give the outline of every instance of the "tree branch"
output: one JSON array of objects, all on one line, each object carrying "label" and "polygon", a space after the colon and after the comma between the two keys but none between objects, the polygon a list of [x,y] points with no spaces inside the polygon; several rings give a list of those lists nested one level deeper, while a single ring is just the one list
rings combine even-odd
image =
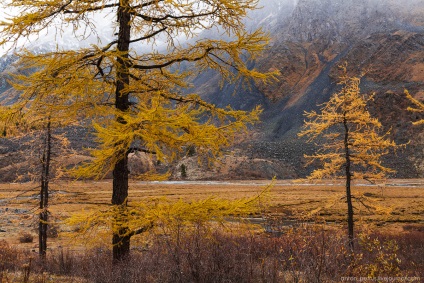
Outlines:
[{"label": "tree branch", "polygon": [[[63,9],[64,13],[67,14],[78,14],[84,12],[88,12],[102,10],[106,8],[110,8],[119,7],[119,4],[109,4],[102,6],[98,6],[82,10],[71,10]],[[67,6],[73,1],[71,0],[68,5],[65,6]]]},{"label": "tree branch", "polygon": [[131,232],[129,236],[130,237],[141,234],[148,231],[150,229],[154,227],[154,226],[153,222],[150,222],[149,224],[143,227],[138,229]]},{"label": "tree branch", "polygon": [[166,21],[164,20],[171,19],[175,20],[188,19],[192,19],[213,15],[218,11],[218,7],[212,11],[205,13],[193,14],[189,15],[175,16],[168,14],[162,17],[154,17],[148,16],[138,13],[130,12],[130,14],[136,17],[142,18],[143,20],[156,23]]},{"label": "tree branch", "polygon": [[164,27],[148,35],[141,37],[137,39],[131,40],[130,43],[133,43],[143,40],[150,38],[166,30],[167,28],[168,27]]},{"label": "tree branch", "polygon": [[187,57],[185,57],[173,59],[167,62],[161,63],[163,64],[149,65],[140,65],[134,64],[129,67],[141,70],[143,70],[158,69],[166,67],[175,63],[181,62],[185,61],[192,62],[198,61],[206,57],[210,52],[210,51],[214,49],[210,47],[205,50],[204,54],[198,57],[191,58]]},{"label": "tree branch", "polygon": [[[63,10],[65,14],[76,14],[84,12],[88,12],[102,10],[105,8],[111,8],[118,7],[121,5],[119,4],[106,4],[108,5],[97,6],[82,10]],[[159,2],[163,2],[165,0],[161,0],[157,1],[154,0],[143,4],[132,7],[130,7],[130,9],[134,9],[143,8],[151,5],[156,4]],[[67,6],[74,0],[70,0],[70,2],[65,6]]]},{"label": "tree branch", "polygon": [[130,147],[127,151],[127,156],[130,153],[141,152],[153,154],[157,154],[155,153],[157,152],[149,150],[144,148],[136,147]]}]

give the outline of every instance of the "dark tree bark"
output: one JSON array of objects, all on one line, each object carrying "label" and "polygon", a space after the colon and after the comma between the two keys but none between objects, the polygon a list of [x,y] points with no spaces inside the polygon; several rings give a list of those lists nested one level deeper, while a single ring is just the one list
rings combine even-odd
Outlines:
[{"label": "dark tree bark", "polygon": [[50,166],[51,154],[51,123],[49,117],[46,129],[46,133],[42,158],[41,186],[40,193],[40,200],[39,229],[39,255],[44,258],[46,254],[47,246],[48,213],[49,189]]},{"label": "dark tree bark", "polygon": [[348,231],[349,245],[352,252],[354,248],[354,226],[353,213],[354,215],[353,209],[351,191],[351,176],[352,178],[351,169],[351,164],[349,146],[349,130],[346,119],[344,119],[343,123],[345,131],[344,141],[345,155],[345,163],[346,185],[346,198],[348,209]]},{"label": "dark tree bark", "polygon": [[[130,105],[129,100],[129,94],[124,91],[125,86],[129,84],[130,79],[129,74],[128,51],[129,51],[131,25],[130,27],[131,16],[128,12],[126,7],[128,7],[128,0],[120,1],[121,5],[118,9],[118,22],[119,28],[117,49],[123,54],[117,58],[116,90],[115,95],[115,108],[120,111],[127,111]],[[125,215],[128,193],[128,177],[129,173],[128,166],[128,156],[126,152],[121,153],[122,159],[117,162],[113,170],[113,184],[112,205],[118,205],[123,210],[121,215]],[[128,232],[126,227],[122,223],[122,217],[118,221],[120,222],[121,228],[113,232],[112,245],[113,243],[113,258],[114,262],[121,261],[128,257],[130,249],[130,236],[123,236]],[[118,122],[125,123],[119,116],[116,118]]]}]

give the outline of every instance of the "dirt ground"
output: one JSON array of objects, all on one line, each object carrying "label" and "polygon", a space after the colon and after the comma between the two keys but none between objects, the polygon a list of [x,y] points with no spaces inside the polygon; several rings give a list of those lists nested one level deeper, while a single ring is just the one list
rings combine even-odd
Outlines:
[{"label": "dirt ground", "polygon": [[[355,221],[361,225],[372,225],[384,230],[396,233],[412,229],[424,230],[424,179],[416,179],[400,180],[389,180],[384,184],[374,185],[364,182],[353,184],[353,192],[356,196],[355,207]],[[278,180],[272,185],[269,196],[269,204],[265,211],[265,215],[270,219],[277,219],[281,222],[287,221],[324,222],[336,225],[344,225],[346,217],[346,205],[344,197],[344,187],[342,181],[323,181],[316,183],[294,180]],[[139,182],[135,181],[130,183],[129,203],[153,197],[165,197],[169,199],[183,199],[187,201],[204,198],[213,195],[221,198],[232,199],[255,196],[261,193],[272,181],[239,181],[219,182],[213,181],[191,182]],[[36,239],[38,222],[37,209],[38,188],[37,184],[31,183],[20,184],[16,183],[0,184],[0,240],[5,240],[10,244],[23,245],[27,248],[36,250],[38,245],[35,239],[33,243],[21,244],[18,239],[24,233],[30,233]],[[77,211],[94,209],[98,209],[110,205],[111,193],[111,180],[97,182],[93,181],[85,182],[58,182],[51,185],[50,212],[50,220],[57,222]],[[48,239],[54,245],[60,245],[60,237]],[[63,227],[58,227],[59,232]]]}]

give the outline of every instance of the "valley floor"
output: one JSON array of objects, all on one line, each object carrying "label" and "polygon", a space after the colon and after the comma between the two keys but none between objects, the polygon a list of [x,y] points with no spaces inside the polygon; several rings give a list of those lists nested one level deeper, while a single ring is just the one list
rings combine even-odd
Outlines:
[{"label": "valley floor", "polygon": [[[220,226],[210,230],[194,225],[192,230],[185,230],[175,238],[170,234],[153,234],[133,243],[130,263],[123,265],[112,265],[108,232],[106,244],[97,246],[72,243],[66,235],[70,228],[64,225],[62,220],[82,210],[96,210],[110,207],[111,181],[67,182],[63,181],[51,184],[50,215],[51,224],[56,228],[48,238],[47,258],[43,261],[37,256],[38,248],[37,237],[38,213],[37,209],[38,185],[33,183],[15,184],[0,184],[0,282],[101,282],[105,283],[140,282],[341,282],[346,280],[368,282],[389,282],[385,278],[391,278],[391,282],[420,282],[424,263],[424,179],[397,179],[378,185],[361,182],[354,184],[353,189],[357,201],[355,205],[356,244],[354,252],[350,253],[346,242],[346,208],[343,181],[322,181],[314,184],[304,180],[248,181],[208,181],[130,182],[129,204],[151,198],[182,199],[186,201],[202,199],[212,196],[227,199],[250,198],[262,193],[269,187],[267,204],[263,206],[262,212],[246,220],[259,225],[251,230],[228,229]],[[85,240],[96,239],[97,235],[84,235]],[[26,237],[32,238],[26,243],[21,240]],[[235,226],[240,222],[230,222]]]},{"label": "valley floor", "polygon": [[[162,197],[169,199],[182,199],[188,201],[214,196],[226,199],[248,198],[260,194],[266,187],[270,185],[269,202],[258,222],[262,223],[267,221],[284,223],[280,225],[295,225],[312,222],[325,223],[332,225],[344,225],[346,217],[346,205],[344,199],[344,187],[342,181],[322,181],[314,183],[303,180],[277,180],[273,183],[266,180],[242,181],[180,181],[148,182],[134,181],[130,183],[129,203],[149,198]],[[410,229],[424,229],[424,179],[388,179],[385,184],[375,185],[364,182],[354,183],[353,192],[356,197],[355,209],[355,221],[360,225],[366,225],[377,226],[381,229],[397,233]],[[5,239],[17,245],[19,236],[23,231],[36,235],[37,219],[37,203],[38,191],[37,184],[31,183],[0,184],[0,240]],[[104,181],[70,182],[60,181],[51,185],[50,218],[54,221],[58,221],[78,211],[96,209],[109,206],[111,195],[111,180]]]}]

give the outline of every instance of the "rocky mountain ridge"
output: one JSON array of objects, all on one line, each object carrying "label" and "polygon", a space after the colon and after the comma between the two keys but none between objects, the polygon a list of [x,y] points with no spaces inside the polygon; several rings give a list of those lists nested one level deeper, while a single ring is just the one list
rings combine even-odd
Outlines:
[{"label": "rocky mountain ridge", "polygon": [[[264,108],[261,123],[253,129],[254,134],[234,148],[234,158],[226,154],[213,170],[195,162],[189,156],[174,166],[174,178],[181,178],[181,165],[187,166],[186,179],[237,178],[241,179],[266,178],[276,174],[278,178],[296,178],[305,176],[312,170],[304,167],[303,153],[311,153],[315,147],[296,137],[303,122],[303,112],[318,109],[318,105],[324,103],[337,89],[337,66],[346,61],[351,75],[362,75],[361,92],[366,93],[376,92],[374,103],[369,105],[370,111],[381,120],[387,130],[391,129],[392,137],[399,143],[411,142],[394,157],[388,157],[385,161],[399,172],[392,177],[424,177],[424,141],[423,128],[412,126],[411,121],[424,118],[406,110],[409,103],[402,93],[406,88],[418,99],[424,99],[424,2],[419,0],[406,0],[401,2],[394,0],[298,0],[263,0],[260,4],[264,9],[254,11],[246,21],[249,30],[260,27],[271,33],[271,43],[268,50],[257,60],[249,63],[251,67],[264,71],[279,70],[278,81],[267,85],[256,83],[250,88],[243,88],[241,82],[219,88],[219,75],[210,71],[205,72],[193,78],[193,87],[190,91],[198,93],[211,102],[222,107],[230,105],[234,108],[248,110],[259,104]],[[15,95],[6,82],[6,70],[0,66],[0,104]],[[220,37],[213,31],[208,31],[203,36]]]},{"label": "rocky mountain ridge", "polygon": [[[424,177],[423,164],[424,153],[422,127],[413,127],[411,122],[424,117],[405,111],[409,104],[402,92],[407,88],[417,99],[424,99],[424,2],[415,0],[407,1],[349,0],[343,1],[321,0],[301,0],[294,6],[290,6],[290,2],[282,1],[286,8],[284,15],[275,13],[262,21],[274,23],[278,19],[277,23],[270,26],[272,38],[269,50],[259,59],[250,65],[262,71],[278,70],[280,74],[277,82],[265,85],[258,84],[251,90],[233,91],[242,89],[236,85],[226,85],[222,90],[217,87],[218,75],[209,73],[201,74],[194,80],[195,90],[220,106],[230,105],[240,109],[248,109],[257,104],[261,104],[264,109],[261,125],[257,128],[262,134],[251,144],[258,149],[253,152],[257,158],[276,158],[280,162],[291,165],[301,177],[309,172],[303,168],[303,155],[309,146],[296,137],[302,125],[304,111],[317,110],[319,105],[327,101],[337,89],[338,65],[347,62],[350,74],[357,76],[362,74],[361,93],[376,93],[375,103],[369,106],[371,112],[381,120],[387,130],[391,129],[392,137],[399,143],[410,142],[404,151],[386,161],[399,172],[393,177]],[[251,150],[245,150],[245,155],[252,155]],[[286,151],[292,152],[288,156],[281,153]]]}]

